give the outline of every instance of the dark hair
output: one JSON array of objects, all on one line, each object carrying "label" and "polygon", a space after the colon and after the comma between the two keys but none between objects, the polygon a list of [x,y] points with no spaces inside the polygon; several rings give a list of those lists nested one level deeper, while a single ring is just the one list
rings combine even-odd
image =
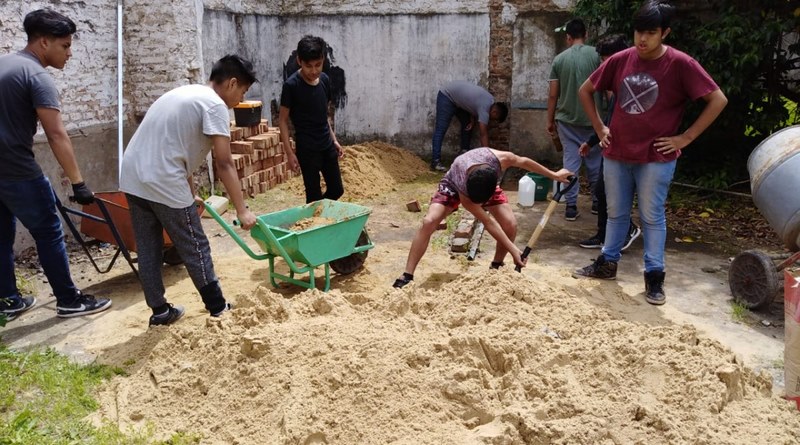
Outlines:
[{"label": "dark hair", "polygon": [[213,65],[209,79],[212,82],[219,84],[231,78],[236,78],[239,82],[250,85],[258,81],[254,71],[253,64],[249,61],[237,55],[226,55],[220,59]]},{"label": "dark hair", "polygon": [[44,36],[59,38],[69,36],[75,33],[77,28],[74,22],[67,17],[50,9],[40,9],[31,12],[26,15],[23,22],[23,26],[28,38],[29,42],[36,38]]},{"label": "dark hair", "polygon": [[565,28],[567,35],[573,38],[585,38],[586,34],[586,27],[584,22],[579,18],[575,18],[566,23]]},{"label": "dark hair", "polygon": [[610,56],[627,48],[628,48],[626,37],[622,34],[614,34],[605,36],[599,40],[595,47],[598,54],[602,57]]},{"label": "dark hair", "polygon": [[670,27],[670,23],[675,11],[674,6],[655,0],[649,0],[641,6],[641,8],[634,14],[633,23],[634,30],[639,32],[661,28],[663,31]]},{"label": "dark hair", "polygon": [[508,105],[504,102],[496,102],[491,106],[495,107],[499,111],[499,115],[497,119],[499,123],[501,123],[505,121],[507,117],[508,113]]},{"label": "dark hair", "polygon": [[298,43],[297,50],[297,55],[300,60],[306,62],[321,59],[326,55],[327,43],[320,37],[309,35],[304,35]]},{"label": "dark hair", "polygon": [[472,201],[476,203],[485,203],[493,196],[497,183],[497,172],[488,166],[483,165],[474,169],[468,174],[467,181],[467,194]]}]

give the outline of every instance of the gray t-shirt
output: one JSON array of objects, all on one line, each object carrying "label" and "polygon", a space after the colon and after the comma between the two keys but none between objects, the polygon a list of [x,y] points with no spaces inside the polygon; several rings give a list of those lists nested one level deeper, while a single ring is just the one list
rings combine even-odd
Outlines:
[{"label": "gray t-shirt", "polygon": [[12,54],[0,56],[0,180],[25,180],[37,178],[42,175],[42,170],[34,159],[33,138],[36,132],[38,119],[36,108],[48,108],[60,110],[59,95],[52,77],[35,56],[25,50]]},{"label": "gray t-shirt", "polygon": [[211,87],[200,85],[189,85],[176,88],[163,95],[152,104],[128,145],[123,156],[120,178],[120,190],[138,197],[178,209],[192,206],[195,201],[188,183],[188,176],[202,164],[211,148],[211,136],[219,135],[230,137],[230,117],[228,107]]},{"label": "gray t-shirt", "polygon": [[490,118],[490,109],[494,102],[494,98],[487,90],[468,81],[453,81],[443,86],[440,91],[456,104],[460,108],[469,112],[472,116],[476,116],[479,122],[487,126]]},{"label": "gray t-shirt", "polygon": [[440,184],[463,195],[469,196],[467,193],[467,171],[475,165],[482,164],[487,165],[497,173],[499,178],[501,170],[501,165],[499,160],[489,147],[482,147],[471,150],[456,158],[448,171],[440,182]]}]

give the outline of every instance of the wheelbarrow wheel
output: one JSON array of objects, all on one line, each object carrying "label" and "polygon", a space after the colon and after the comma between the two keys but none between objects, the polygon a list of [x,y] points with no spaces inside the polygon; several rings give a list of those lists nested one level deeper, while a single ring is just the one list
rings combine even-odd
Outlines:
[{"label": "wheelbarrow wheel", "polygon": [[[368,255],[368,250],[364,250],[366,251],[354,253],[350,255],[330,262],[329,265],[337,273],[344,275],[350,274],[362,267]],[[369,239],[366,231],[362,231],[356,244],[356,246],[361,246],[367,244]]]},{"label": "wheelbarrow wheel", "polygon": [[163,251],[163,255],[162,258],[164,263],[170,265],[179,265],[184,263],[176,247],[172,246]]},{"label": "wheelbarrow wheel", "polygon": [[765,307],[772,303],[781,286],[778,272],[770,256],[757,250],[749,250],[740,253],[733,260],[729,269],[729,283],[732,295],[736,301],[744,305],[749,309],[757,309]]}]

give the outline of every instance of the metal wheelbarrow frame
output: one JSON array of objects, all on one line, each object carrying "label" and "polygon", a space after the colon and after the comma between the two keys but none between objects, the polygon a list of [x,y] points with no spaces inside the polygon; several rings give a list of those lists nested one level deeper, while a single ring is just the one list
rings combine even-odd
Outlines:
[{"label": "metal wheelbarrow frame", "polygon": [[[315,269],[320,266],[324,266],[324,292],[330,290],[330,268],[342,274],[352,273],[361,266],[366,258],[368,251],[374,247],[364,227],[367,218],[371,212],[369,208],[354,204],[324,199],[301,206],[258,216],[256,225],[250,229],[250,234],[265,253],[257,254],[213,208],[204,203],[206,210],[245,252],[251,258],[257,260],[269,260],[269,280],[274,287],[280,287],[276,279],[310,289],[315,288]],[[324,212],[329,210],[335,214],[337,207],[347,209],[339,218],[334,218],[335,222],[299,231],[291,231],[287,227],[301,219],[312,215],[321,206],[323,210],[321,217],[331,217]],[[283,258],[290,270],[288,276],[275,271],[275,257]],[[308,280],[295,278],[295,274],[308,274]],[[338,252],[329,250],[331,246],[336,247],[347,246]],[[309,242],[316,242],[313,248],[309,247]]]},{"label": "metal wheelbarrow frame", "polygon": [[[136,241],[133,232],[130,211],[124,192],[118,191],[95,192],[93,204],[83,205],[82,210],[73,209],[65,206],[56,197],[56,205],[65,223],[75,239],[80,245],[97,272],[103,274],[111,270],[121,253],[138,279],[139,277],[131,252],[136,252]],[[114,245],[118,248],[105,268],[100,267],[88,248],[88,244],[83,235]],[[163,262],[169,265],[178,265],[184,263],[165,230],[163,234],[164,240]],[[79,230],[68,215],[73,215],[81,217],[81,226]],[[198,206],[198,213],[202,214],[203,208]],[[70,202],[75,200],[70,196]]]}]

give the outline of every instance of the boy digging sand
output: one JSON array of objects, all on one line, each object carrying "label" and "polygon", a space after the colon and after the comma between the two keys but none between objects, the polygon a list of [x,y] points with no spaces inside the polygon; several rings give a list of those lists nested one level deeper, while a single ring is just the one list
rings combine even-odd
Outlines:
[{"label": "boy digging sand", "polygon": [[[444,218],[457,209],[460,203],[478,219],[497,242],[495,255],[490,267],[497,268],[503,265],[503,261],[507,253],[511,253],[515,264],[521,268],[525,265],[521,258],[521,250],[514,245],[516,233],[516,220],[504,192],[497,184],[500,172],[512,166],[541,174],[566,184],[572,173],[565,169],[553,172],[531,159],[519,156],[507,151],[501,151],[484,147],[472,150],[456,158],[450,168],[439,183],[438,189],[432,198],[429,209],[423,220],[423,224],[414,237],[408,257],[405,272],[392,285],[397,288],[401,288],[413,281],[413,273],[426,250],[432,234]],[[490,213],[493,218],[485,214],[484,209]]]},{"label": "boy digging sand", "polygon": [[147,304],[154,312],[149,321],[150,326],[172,324],[184,314],[184,308],[167,303],[161,272],[163,241],[162,231],[166,230],[184,262],[185,267],[211,316],[218,316],[230,308],[223,295],[213,267],[208,240],[204,233],[196,207],[192,173],[204,161],[209,150],[213,149],[217,173],[234,205],[242,228],[249,229],[257,220],[244,202],[230,150],[230,126],[229,109],[242,101],[247,90],[256,80],[251,63],[235,55],[227,55],[213,65],[208,85],[189,85],[179,87],[163,95],[153,103],[129,144],[123,156],[120,187],[127,195],[137,246],[140,277]]}]

